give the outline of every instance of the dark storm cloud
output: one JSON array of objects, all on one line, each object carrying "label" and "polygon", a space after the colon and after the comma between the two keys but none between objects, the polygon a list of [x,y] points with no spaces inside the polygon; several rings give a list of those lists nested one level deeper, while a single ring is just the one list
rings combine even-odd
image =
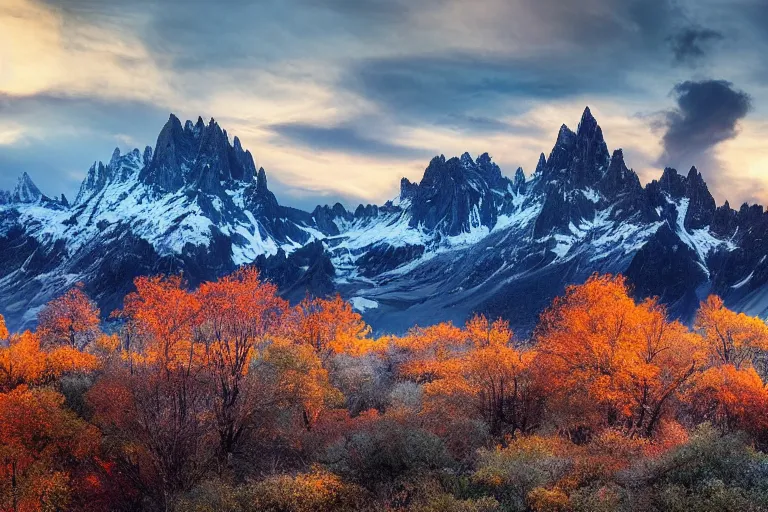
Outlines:
[{"label": "dark storm cloud", "polygon": [[712,29],[693,27],[689,27],[682,30],[669,38],[675,61],[682,64],[683,63],[692,65],[698,63],[706,54],[707,50],[711,47],[712,43],[722,40],[725,36],[721,33]]},{"label": "dark storm cloud", "polygon": [[411,159],[416,158],[428,158],[433,152],[416,148],[394,144],[372,138],[362,134],[357,128],[346,126],[338,126],[328,127],[299,123],[287,123],[270,126],[271,130],[277,134],[283,142],[296,143],[306,147],[320,151],[337,151],[368,156]]},{"label": "dark storm cloud", "polygon": [[732,83],[722,80],[707,80],[698,82],[688,81],[678,84],[673,90],[678,107],[665,114],[663,122],[666,128],[662,141],[664,149],[663,165],[676,165],[706,153],[720,143],[733,138],[737,135],[738,122],[747,115],[751,108],[751,97],[746,93],[734,88]]}]

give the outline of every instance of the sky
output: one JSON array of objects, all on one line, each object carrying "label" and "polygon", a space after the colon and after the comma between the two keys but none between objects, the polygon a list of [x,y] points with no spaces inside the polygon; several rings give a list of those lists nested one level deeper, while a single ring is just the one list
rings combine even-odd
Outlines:
[{"label": "sky", "polygon": [[530,174],[541,152],[549,154],[561,123],[575,129],[587,104],[602,126],[609,149],[623,148],[627,163],[646,182],[658,177],[666,165],[686,172],[693,164],[702,172],[718,202],[768,202],[768,0],[254,0],[1,0],[0,5],[0,188],[12,188],[18,176],[26,170],[45,194],[73,197],[93,160],[108,160],[115,146],[124,151],[153,144],[171,111],[182,119],[213,118],[253,153],[257,165],[266,168],[270,186],[281,203],[308,209],[319,203],[380,203],[397,195],[401,176],[418,181],[432,156],[489,153],[509,177],[519,165]]}]

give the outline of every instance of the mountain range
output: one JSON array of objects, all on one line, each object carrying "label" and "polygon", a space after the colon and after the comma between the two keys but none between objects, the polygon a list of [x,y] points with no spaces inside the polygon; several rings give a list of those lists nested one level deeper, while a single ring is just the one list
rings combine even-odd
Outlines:
[{"label": "mountain range", "polygon": [[192,286],[216,278],[246,264],[256,264],[288,300],[297,301],[308,295],[342,294],[378,332],[402,332],[414,324],[427,325],[446,320],[462,323],[473,311],[506,318],[521,333],[529,332],[541,311],[569,284],[582,282],[594,272],[623,273],[639,298],[657,295],[674,316],[690,323],[700,300],[712,292],[721,296],[729,307],[765,318],[768,314],[768,216],[760,205],[718,206],[696,167],[684,175],[670,168],[645,186],[626,164],[621,148],[610,153],[599,125],[587,107],[575,132],[563,124],[549,156],[542,154],[531,176],[519,168],[510,179],[488,155],[432,158],[418,184],[402,178],[398,197],[381,205],[361,205],[351,212],[342,205],[320,206],[308,212],[281,205],[269,188],[265,169],[256,169],[251,153],[212,120],[183,123],[172,114],[152,146],[122,154],[117,148],[108,163],[94,162],[73,201],[45,196],[25,172],[13,191],[0,191],[0,311],[14,330],[34,325],[37,312],[47,302],[80,281],[105,314],[119,307],[137,275],[182,273]]}]

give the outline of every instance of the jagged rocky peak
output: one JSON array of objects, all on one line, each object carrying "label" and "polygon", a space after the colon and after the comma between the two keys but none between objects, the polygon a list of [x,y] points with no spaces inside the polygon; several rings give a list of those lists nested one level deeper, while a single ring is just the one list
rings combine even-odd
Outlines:
[{"label": "jagged rocky peak", "polygon": [[556,143],[552,150],[548,159],[544,162],[540,159],[539,165],[544,164],[540,174],[546,178],[545,182],[555,181],[559,188],[573,189],[593,186],[602,176],[606,170],[610,160],[610,156],[603,135],[602,130],[588,107],[583,112],[576,134],[565,125],[561,126]]},{"label": "jagged rocky peak", "polygon": [[534,176],[539,176],[545,171],[547,164],[546,157],[544,153],[542,152],[539,157],[539,159],[536,167],[534,172]]},{"label": "jagged rocky peak", "polygon": [[275,196],[268,188],[267,177],[264,169],[260,168],[256,174],[256,179],[251,181],[249,185],[245,188],[243,195],[245,208],[257,215],[261,215],[273,219],[278,219],[280,216],[280,206]]},{"label": "jagged rocky peak", "polygon": [[43,194],[31,179],[27,172],[24,172],[19,178],[10,198],[11,202],[18,203],[36,203],[43,198]]},{"label": "jagged rocky peak", "polygon": [[[680,175],[674,168],[665,168],[660,179],[649,183],[646,187],[657,206],[665,206],[666,199],[661,194],[668,196],[670,200],[677,202],[687,201],[684,220],[685,229],[700,229],[712,224],[717,210],[716,203],[707,186],[702,176],[695,167],[692,167],[687,176]],[[723,220],[722,214],[718,221],[722,224]]]},{"label": "jagged rocky peak", "polygon": [[333,206],[325,205],[315,207],[311,215],[312,219],[319,230],[324,233],[334,236],[339,234],[339,228],[335,221],[350,221],[354,220],[353,214],[348,211],[341,203],[337,202]]},{"label": "jagged rocky peak", "polygon": [[418,183],[413,183],[405,177],[402,177],[400,184],[400,200],[403,201],[411,199],[414,197],[418,189]]},{"label": "jagged rocky peak", "polygon": [[661,177],[658,181],[658,186],[660,191],[668,195],[673,199],[680,199],[684,197],[686,189],[685,182],[685,177],[678,174],[677,170],[673,168],[668,167],[664,169]]},{"label": "jagged rocky peak", "polygon": [[257,191],[267,191],[268,189],[267,178],[266,173],[263,167],[260,167],[257,173],[256,183],[256,187]]},{"label": "jagged rocky peak", "polygon": [[250,184],[254,179],[257,172],[251,152],[243,150],[240,140],[235,138],[234,145],[230,143],[227,132],[220,127],[212,117],[206,126],[200,116],[195,124],[188,120],[183,127],[178,118],[173,113],[159,134],[154,154],[146,155],[151,157],[140,177],[147,184],[162,192],[174,192],[185,188],[189,188],[212,194],[220,194],[224,188],[228,188],[240,183]]},{"label": "jagged rocky peak", "polygon": [[624,193],[635,192],[639,193],[642,188],[638,177],[635,172],[630,169],[626,166],[622,149],[616,149],[613,153],[611,157],[609,166],[599,184],[600,191],[607,197],[614,197]]},{"label": "jagged rocky peak", "polygon": [[689,200],[685,218],[685,225],[686,229],[699,229],[708,226],[712,223],[716,208],[716,203],[707,186],[702,176],[695,167],[691,167],[686,182],[686,196]]},{"label": "jagged rocky peak", "polygon": [[492,189],[493,184],[488,182],[489,176],[493,176],[496,172],[489,158],[484,165],[477,165],[466,152],[461,158],[446,159],[444,155],[433,158],[426,170],[418,187],[414,188],[406,183],[406,195],[412,192],[411,227],[422,227],[430,230],[437,229],[446,235],[452,236],[471,231],[480,226],[493,227],[497,219],[497,210]]},{"label": "jagged rocky peak", "polygon": [[512,187],[513,191],[517,194],[526,194],[526,179],[525,174],[522,167],[518,167],[515,174]]},{"label": "jagged rocky peak", "polygon": [[482,177],[484,178],[490,187],[505,188],[504,183],[505,179],[502,174],[500,167],[494,162],[493,162],[491,157],[487,152],[480,155],[476,160],[475,164]]},{"label": "jagged rocky peak", "polygon": [[116,182],[124,182],[132,177],[144,167],[144,159],[139,149],[135,149],[125,154],[121,154],[120,148],[115,148],[109,161],[106,165],[100,161],[93,163],[81,185],[75,200],[75,204],[79,204],[84,201],[103,190],[109,183]]}]

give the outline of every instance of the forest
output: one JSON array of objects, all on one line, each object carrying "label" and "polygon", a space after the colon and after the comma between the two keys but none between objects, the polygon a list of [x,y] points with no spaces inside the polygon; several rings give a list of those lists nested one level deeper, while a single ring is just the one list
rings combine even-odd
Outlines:
[{"label": "forest", "polygon": [[518,338],[503,320],[476,316],[460,327],[447,323],[413,328],[401,336],[374,337],[360,315],[342,298],[310,298],[292,307],[251,267],[193,289],[179,276],[142,277],[108,322],[79,284],[40,310],[36,330],[10,334],[0,321],[0,511],[83,511],[302,512],[335,510],[447,512],[533,511],[768,511],[768,327],[762,320],[728,310],[716,295],[703,300],[691,327],[671,319],[657,299],[635,300],[623,276],[594,275],[584,284],[571,286],[543,312],[532,335]]}]

